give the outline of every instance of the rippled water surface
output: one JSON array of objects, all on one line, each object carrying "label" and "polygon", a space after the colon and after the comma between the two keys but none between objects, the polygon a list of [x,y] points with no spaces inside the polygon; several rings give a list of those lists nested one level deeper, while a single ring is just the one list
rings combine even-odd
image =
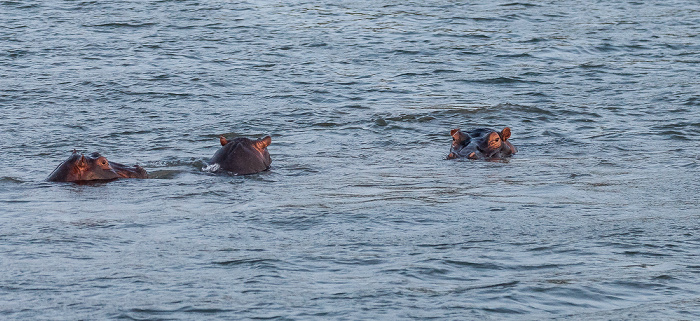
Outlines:
[{"label": "rippled water surface", "polygon": [[[297,2],[253,1],[19,1],[0,1],[0,300],[1,319],[124,319],[128,320],[255,319],[659,319],[700,319],[700,9],[696,1],[343,1]],[[87,153],[98,151],[114,162],[142,165],[153,178],[86,185],[44,182],[48,174],[75,149]],[[271,134],[272,170],[252,176],[215,175],[201,170],[219,146],[218,135],[257,138]],[[512,127],[511,141],[521,151],[507,162],[448,161],[451,128]]]}]

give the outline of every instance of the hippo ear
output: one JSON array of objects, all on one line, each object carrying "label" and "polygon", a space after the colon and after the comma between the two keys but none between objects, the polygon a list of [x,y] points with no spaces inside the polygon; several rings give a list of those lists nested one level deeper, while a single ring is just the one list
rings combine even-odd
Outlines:
[{"label": "hippo ear", "polygon": [[508,139],[511,135],[511,131],[509,127],[505,127],[501,132],[500,135],[502,140],[504,141]]},{"label": "hippo ear", "polygon": [[80,159],[76,162],[76,166],[81,167],[88,167],[87,160],[83,154],[82,153]]},{"label": "hippo ear", "polygon": [[450,133],[451,137],[452,136],[456,135],[454,134],[460,131],[460,129],[458,128],[456,129],[452,129]]},{"label": "hippo ear", "polygon": [[269,136],[265,136],[264,138],[260,139],[255,142],[255,147],[260,150],[264,149],[265,148],[271,144],[271,137]]},{"label": "hippo ear", "polygon": [[222,146],[225,146],[228,142],[226,138],[222,135],[220,137],[220,142]]}]

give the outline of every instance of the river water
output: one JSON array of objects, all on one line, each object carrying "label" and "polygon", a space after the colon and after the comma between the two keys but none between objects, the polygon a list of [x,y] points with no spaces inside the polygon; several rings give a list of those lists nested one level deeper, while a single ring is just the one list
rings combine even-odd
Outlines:
[{"label": "river water", "polygon": [[[128,320],[255,319],[309,320],[431,319],[700,319],[700,7],[696,1],[287,1],[16,1],[0,1],[0,318],[31,320],[123,319]],[[45,182],[46,176],[75,149],[83,153],[100,152],[113,162],[142,165],[153,178],[86,185]],[[201,170],[219,147],[218,135],[257,138],[271,134],[272,170],[252,176],[215,175]],[[510,127],[518,155],[505,162],[445,160],[451,144],[451,128]]]}]

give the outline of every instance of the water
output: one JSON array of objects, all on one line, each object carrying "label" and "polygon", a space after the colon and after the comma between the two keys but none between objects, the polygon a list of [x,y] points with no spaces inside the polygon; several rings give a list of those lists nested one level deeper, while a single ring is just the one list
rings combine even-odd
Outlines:
[{"label": "water", "polygon": [[[210,319],[659,319],[700,319],[700,208],[698,204],[700,148],[700,9],[695,1],[542,1],[465,3],[445,1],[244,2],[212,1],[0,1],[0,142],[0,314],[2,319],[116,319],[139,320]],[[44,182],[46,176],[75,149],[88,153],[98,151],[112,161],[142,165],[154,179],[79,185]],[[217,175],[201,170],[217,149],[219,134],[257,138],[271,134],[272,170],[252,177]],[[447,161],[451,128],[511,127],[518,154],[507,162]]]}]

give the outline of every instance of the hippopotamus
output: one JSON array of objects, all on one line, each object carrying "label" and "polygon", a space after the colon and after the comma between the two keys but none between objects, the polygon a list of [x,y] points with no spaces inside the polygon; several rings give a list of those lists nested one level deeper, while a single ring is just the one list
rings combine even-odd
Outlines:
[{"label": "hippopotamus", "polygon": [[55,182],[80,182],[102,180],[112,180],[120,178],[147,178],[147,173],[144,169],[137,165],[131,167],[117,163],[111,162],[96,152],[88,156],[85,156],[74,151],[72,155],[65,161],[58,166],[50,175],[47,180]]},{"label": "hippopotamus", "polygon": [[458,129],[451,130],[451,134],[453,141],[450,153],[446,159],[464,158],[473,159],[485,159],[489,160],[496,159],[500,159],[511,156],[518,151],[508,140],[511,135],[510,127],[505,127],[502,131],[498,132],[492,129],[484,128],[479,128],[465,133]]},{"label": "hippopotamus", "polygon": [[269,136],[256,140],[240,137],[229,141],[221,134],[220,141],[222,146],[213,156],[209,161],[209,165],[219,164],[217,169],[225,170],[237,175],[244,175],[258,173],[270,169],[271,159],[267,148],[271,143],[271,137]]}]

